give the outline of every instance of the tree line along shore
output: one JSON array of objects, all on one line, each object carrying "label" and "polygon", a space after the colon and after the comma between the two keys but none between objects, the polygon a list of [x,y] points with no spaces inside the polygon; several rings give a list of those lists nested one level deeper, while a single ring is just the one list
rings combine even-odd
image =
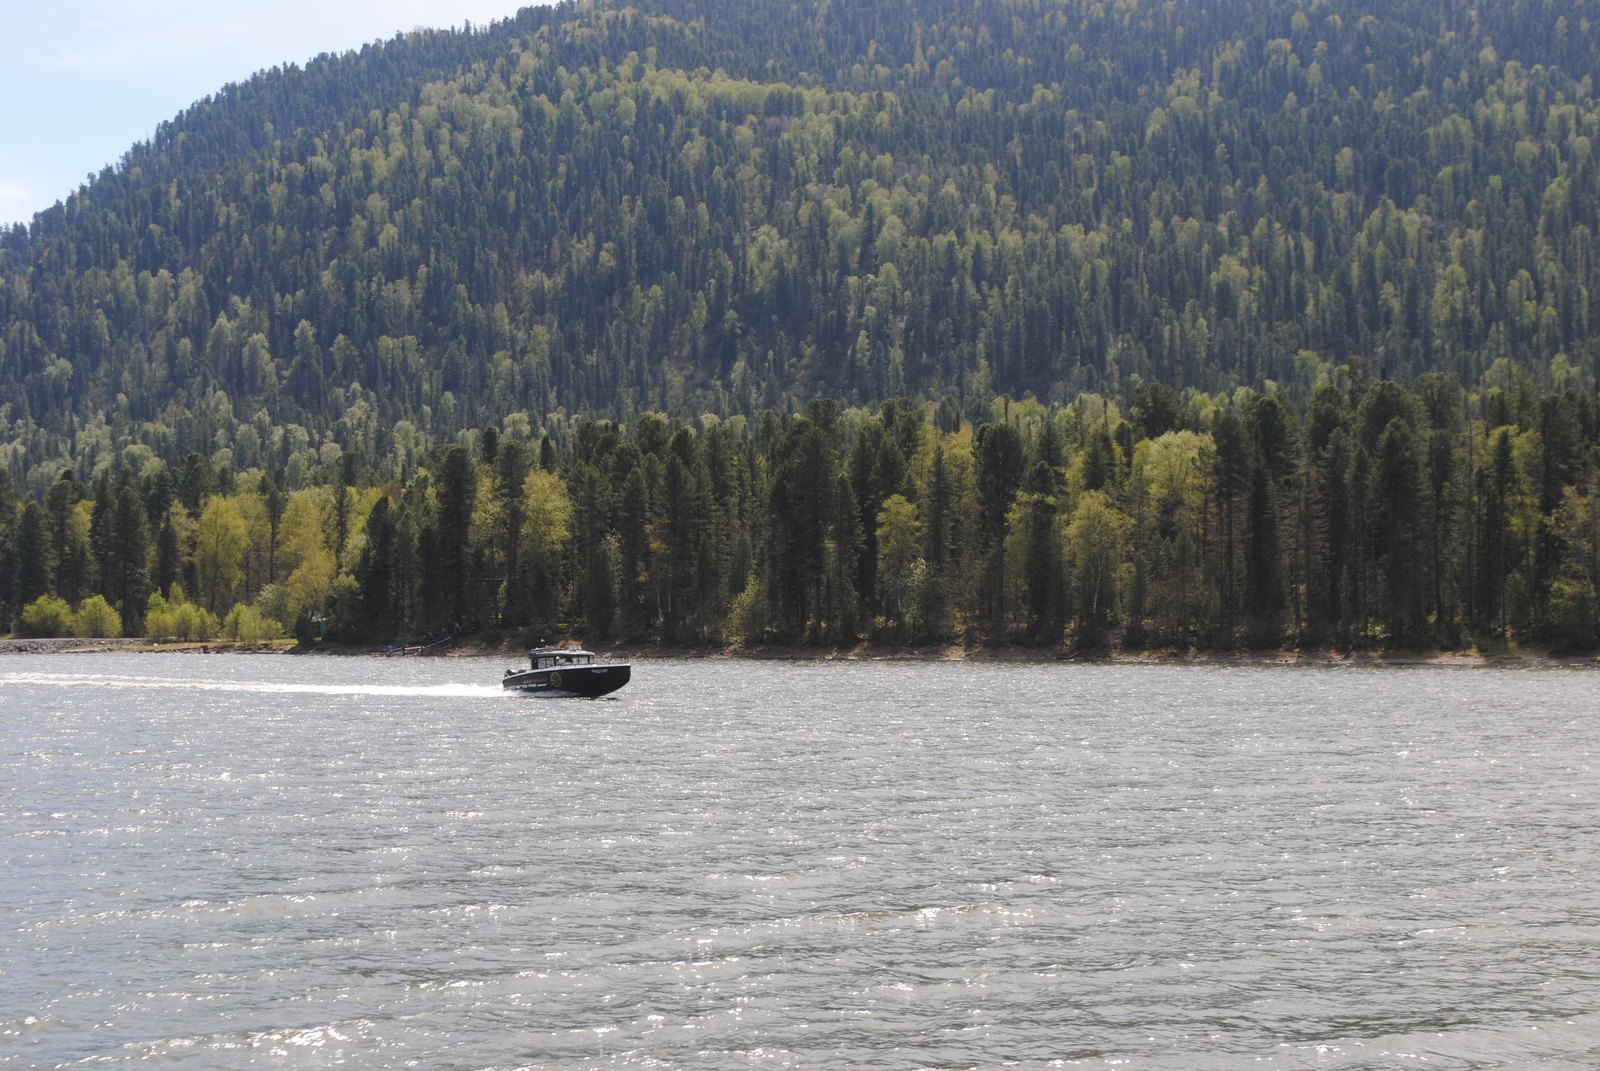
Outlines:
[{"label": "tree line along shore", "polygon": [[1551,650],[1592,650],[1600,636],[1600,456],[1595,383],[1559,363],[1540,375],[1501,361],[1468,391],[1452,376],[1425,373],[1405,387],[1354,362],[1318,365],[1300,383],[1214,394],[1140,381],[1121,402],[1086,392],[1067,405],[998,398],[978,422],[951,402],[893,400],[870,410],[819,397],[800,411],[676,422],[648,413],[627,424],[552,414],[537,433],[489,426],[433,443],[419,432],[391,478],[342,454],[312,468],[234,471],[196,453],[175,464],[129,451],[62,474],[38,498],[20,493],[0,469],[0,620],[26,634],[377,644],[467,636],[713,646],[1018,646],[1044,653],[1119,648],[1231,649],[1283,646],[1417,650],[1517,643]]}]

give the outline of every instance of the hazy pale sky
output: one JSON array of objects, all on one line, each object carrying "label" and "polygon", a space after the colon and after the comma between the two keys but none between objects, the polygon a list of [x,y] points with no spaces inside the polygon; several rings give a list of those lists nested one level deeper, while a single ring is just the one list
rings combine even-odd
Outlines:
[{"label": "hazy pale sky", "polygon": [[131,144],[152,135],[156,126],[194,101],[266,67],[285,62],[301,63],[320,52],[344,50],[418,26],[481,25],[512,14],[530,0],[195,0],[0,0],[0,224],[26,219],[74,190],[88,174],[116,161]]}]

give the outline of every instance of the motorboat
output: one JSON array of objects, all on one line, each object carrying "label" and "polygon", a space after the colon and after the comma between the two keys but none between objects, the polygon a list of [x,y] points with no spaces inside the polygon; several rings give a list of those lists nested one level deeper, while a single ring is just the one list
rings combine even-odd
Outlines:
[{"label": "motorboat", "polygon": [[540,647],[529,650],[530,669],[506,669],[502,687],[544,697],[577,697],[594,698],[615,692],[631,680],[631,666],[626,663],[596,662],[595,653],[576,647]]}]

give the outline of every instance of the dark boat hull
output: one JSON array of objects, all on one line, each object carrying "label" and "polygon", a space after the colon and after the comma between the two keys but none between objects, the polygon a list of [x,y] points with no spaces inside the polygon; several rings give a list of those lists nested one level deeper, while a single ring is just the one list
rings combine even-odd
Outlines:
[{"label": "dark boat hull", "polygon": [[631,667],[626,664],[562,666],[552,669],[525,670],[509,674],[503,678],[503,688],[548,698],[567,697],[593,698],[611,693],[626,685],[631,678]]}]

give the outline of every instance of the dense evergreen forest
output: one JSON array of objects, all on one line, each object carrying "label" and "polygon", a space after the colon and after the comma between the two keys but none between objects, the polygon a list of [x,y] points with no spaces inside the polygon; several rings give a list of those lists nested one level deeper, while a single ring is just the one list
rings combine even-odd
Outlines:
[{"label": "dense evergreen forest", "polygon": [[362,641],[485,629],[679,641],[1018,642],[1046,645],[1447,644],[1490,638],[1584,647],[1596,643],[1600,552],[1594,328],[1598,18],[1586,1],[1089,0],[605,0],[532,9],[484,30],[418,33],[241,82],[196,105],[0,245],[0,616],[30,631],[262,637],[283,630]]},{"label": "dense evergreen forest", "polygon": [[707,415],[681,426],[649,413],[628,425],[578,418],[534,444],[495,429],[407,453],[394,480],[362,468],[353,453],[333,455],[298,491],[259,469],[238,474],[195,452],[178,466],[106,467],[86,486],[69,467],[38,502],[0,488],[0,510],[12,518],[10,603],[27,632],[264,639],[283,633],[362,642],[487,630],[687,643],[1011,642],[1054,647],[1317,644],[1426,647],[1515,638],[1566,648],[1594,645],[1600,556],[1594,395],[1573,388],[1541,393],[1530,374],[1502,361],[1485,377],[1496,384],[1470,397],[1449,374],[1424,373],[1407,389],[1352,364],[1323,367],[1301,410],[1294,390],[1207,393],[1143,382],[1132,391],[1130,411],[1089,392],[1063,407],[1000,398],[977,428],[953,405],[890,400],[874,411],[816,398],[801,415],[766,411],[757,422]]}]

